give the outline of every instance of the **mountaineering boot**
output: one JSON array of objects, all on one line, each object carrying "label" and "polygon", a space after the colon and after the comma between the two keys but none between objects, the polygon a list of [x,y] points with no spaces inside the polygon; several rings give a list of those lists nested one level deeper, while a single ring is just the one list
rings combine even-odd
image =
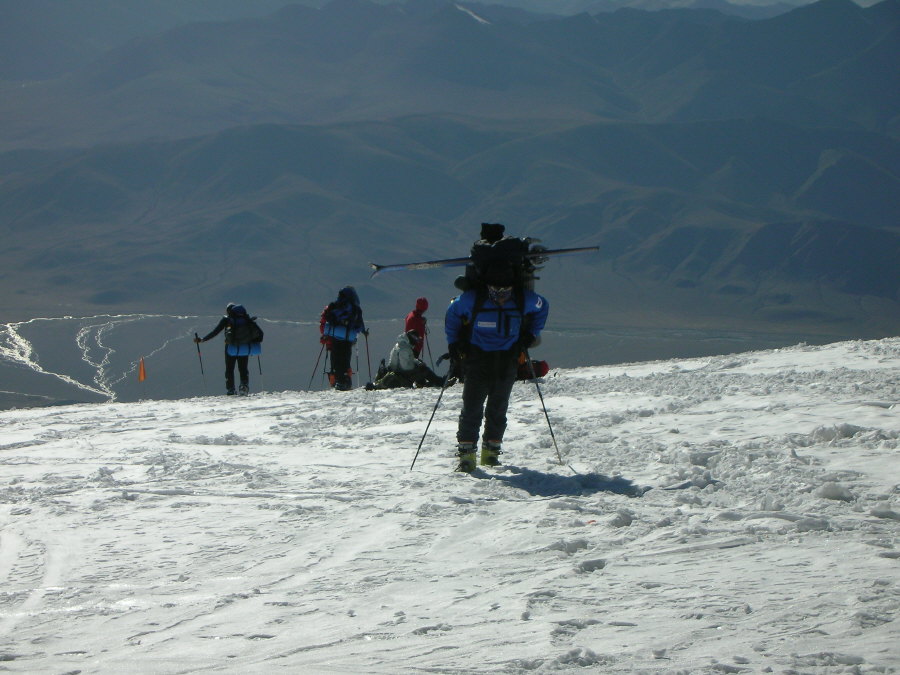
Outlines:
[{"label": "mountaineering boot", "polygon": [[226,389],[226,395],[232,396],[236,393],[234,388],[232,387],[230,387]]},{"label": "mountaineering boot", "polygon": [[241,396],[247,396],[249,393],[249,386],[246,384],[242,383],[239,388],[239,392]]},{"label": "mountaineering boot", "polygon": [[485,440],[481,446],[480,464],[484,466],[500,466],[501,464],[499,457],[501,453],[501,443],[498,441],[489,441]]},{"label": "mountaineering boot", "polygon": [[476,444],[473,442],[459,442],[458,447],[458,455],[459,463],[456,469],[459,472],[472,473],[476,467]]}]

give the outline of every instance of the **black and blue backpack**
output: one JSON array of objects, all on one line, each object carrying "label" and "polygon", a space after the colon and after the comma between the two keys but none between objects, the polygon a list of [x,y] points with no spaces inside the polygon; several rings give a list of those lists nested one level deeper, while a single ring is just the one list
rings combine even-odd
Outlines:
[{"label": "black and blue backpack", "polygon": [[533,289],[536,267],[528,256],[532,246],[532,239],[507,236],[503,235],[504,226],[498,224],[482,223],[481,238],[473,244],[470,253],[471,262],[467,264],[465,274],[457,279],[455,284],[460,290],[483,289],[488,285],[499,286],[511,286],[519,290],[526,288]]},{"label": "black and blue backpack", "polygon": [[225,344],[242,345],[257,343],[262,343],[264,335],[263,332],[256,322],[256,317],[250,317],[245,308],[241,305],[231,305],[227,308],[228,324],[225,329]]}]

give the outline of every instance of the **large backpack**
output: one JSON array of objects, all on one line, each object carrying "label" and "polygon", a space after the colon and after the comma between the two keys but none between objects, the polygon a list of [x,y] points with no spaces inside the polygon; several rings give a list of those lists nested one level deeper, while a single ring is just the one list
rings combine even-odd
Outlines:
[{"label": "large backpack", "polygon": [[245,308],[241,305],[236,305],[231,308],[231,312],[228,325],[225,330],[225,344],[242,345],[262,342],[263,338],[263,332],[256,322],[254,317],[250,317]]},{"label": "large backpack", "polygon": [[482,240],[475,243],[472,248],[470,256],[476,271],[483,283],[501,286],[522,286],[526,281],[528,275],[531,271],[527,256],[530,240],[524,238],[504,237],[492,243]]},{"label": "large backpack", "polygon": [[349,325],[356,312],[355,306],[348,302],[337,302],[329,304],[326,310],[325,317],[327,323],[334,325]]},{"label": "large backpack", "polygon": [[530,238],[503,237],[494,241],[483,239],[476,242],[472,247],[470,254],[471,263],[467,264],[465,276],[458,279],[456,285],[462,290],[483,288],[488,285],[511,286],[519,290],[526,288],[533,288],[535,267],[528,257],[531,242]]}]

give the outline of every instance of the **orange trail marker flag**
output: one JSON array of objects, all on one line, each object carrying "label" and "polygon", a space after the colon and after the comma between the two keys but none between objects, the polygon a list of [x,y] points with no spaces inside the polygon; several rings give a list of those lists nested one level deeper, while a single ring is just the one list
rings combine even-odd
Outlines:
[{"label": "orange trail marker flag", "polygon": [[145,381],[146,377],[146,373],[143,356],[139,361],[138,378],[139,382]]}]

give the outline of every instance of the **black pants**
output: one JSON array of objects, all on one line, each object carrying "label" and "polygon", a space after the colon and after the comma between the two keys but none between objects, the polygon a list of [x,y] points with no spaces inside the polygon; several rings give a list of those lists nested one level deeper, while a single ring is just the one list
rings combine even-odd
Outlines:
[{"label": "black pants", "polygon": [[411,376],[417,387],[441,387],[444,382],[444,378],[436,374],[425,364],[419,364]]},{"label": "black pants", "polygon": [[237,364],[241,385],[249,387],[249,371],[248,364],[249,356],[232,356],[227,353],[225,355],[225,368],[226,390],[231,393],[235,392],[234,369]]},{"label": "black pants", "polygon": [[463,406],[459,416],[457,438],[458,442],[478,442],[482,418],[484,418],[484,440],[502,441],[507,424],[507,413],[511,391],[516,378],[518,350],[491,352],[486,352],[472,346],[464,362],[465,379],[462,397]]},{"label": "black pants", "polygon": [[352,343],[347,341],[334,339],[331,345],[330,355],[331,361],[331,371],[334,375],[337,382],[345,385],[350,384],[350,375],[348,374],[351,369]]}]

